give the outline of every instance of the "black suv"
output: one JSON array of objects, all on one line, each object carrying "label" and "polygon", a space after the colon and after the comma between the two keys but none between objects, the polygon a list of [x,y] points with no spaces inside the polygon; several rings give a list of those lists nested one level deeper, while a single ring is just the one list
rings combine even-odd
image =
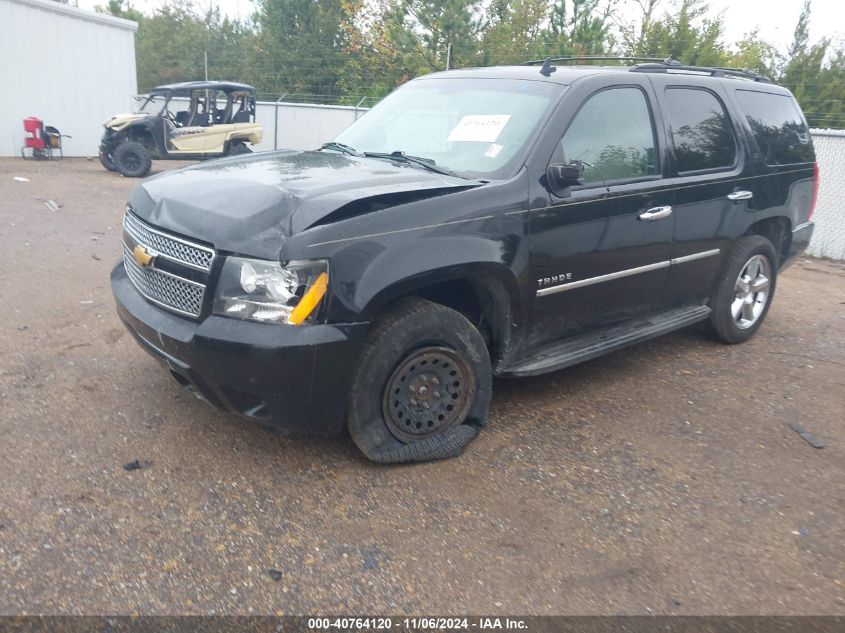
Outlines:
[{"label": "black suv", "polygon": [[456,456],[478,433],[487,418],[493,377],[544,374],[706,319],[722,342],[743,343],[759,328],[772,301],[778,272],[809,243],[818,177],[807,123],[790,92],[746,71],[682,66],[672,61],[621,67],[556,67],[544,64],[459,70],[427,75],[404,85],[319,151],[282,151],[218,160],[151,178],[132,190],[124,222],[124,260],[111,274],[119,315],[140,344],[168,367],[174,378],[212,404],[274,426],[301,432],[334,433],[347,428],[364,455],[381,463]]}]

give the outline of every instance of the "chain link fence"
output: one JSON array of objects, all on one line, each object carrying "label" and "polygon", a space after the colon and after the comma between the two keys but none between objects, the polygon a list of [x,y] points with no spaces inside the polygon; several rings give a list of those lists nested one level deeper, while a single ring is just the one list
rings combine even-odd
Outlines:
[{"label": "chain link fence", "polygon": [[845,130],[811,129],[820,170],[820,190],[814,220],[816,224],[813,237],[807,251],[810,255],[840,260],[845,260]]},{"label": "chain link fence", "polygon": [[[261,123],[264,129],[264,139],[257,149],[313,149],[331,140],[380,100],[370,97],[335,97],[290,93],[285,93],[273,101],[258,100],[256,106],[256,120]],[[272,108],[272,123],[268,118]]]},{"label": "chain link fence", "polygon": [[[263,126],[263,141],[255,147],[257,151],[280,149],[295,149],[304,150],[317,148],[324,143],[331,140],[381,99],[374,97],[338,96],[297,93],[284,93],[278,96],[258,94],[256,104],[256,121]],[[140,107],[146,99],[146,95],[133,96],[133,109]],[[174,97],[172,101],[183,104],[183,109],[187,109],[189,101],[186,97]]]}]

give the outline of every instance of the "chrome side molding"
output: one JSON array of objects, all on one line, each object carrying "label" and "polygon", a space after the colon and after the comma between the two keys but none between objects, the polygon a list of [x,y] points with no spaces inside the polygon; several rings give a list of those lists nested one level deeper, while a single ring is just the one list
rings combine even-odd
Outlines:
[{"label": "chrome side molding", "polygon": [[720,253],[720,249],[713,249],[646,265],[571,282],[556,286],[541,288],[536,291],[536,296],[541,297],[583,287],[652,271],[687,262],[714,256]]}]

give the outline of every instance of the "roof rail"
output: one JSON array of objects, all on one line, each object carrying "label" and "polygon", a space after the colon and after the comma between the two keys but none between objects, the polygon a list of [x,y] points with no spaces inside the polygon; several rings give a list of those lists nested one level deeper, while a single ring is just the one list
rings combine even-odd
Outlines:
[{"label": "roof rail", "polygon": [[630,69],[631,72],[645,72],[660,73],[679,72],[693,74],[704,74],[715,77],[730,77],[744,79],[764,83],[771,83],[770,79],[752,70],[722,67],[691,66],[682,64],[676,60],[668,59],[661,62],[652,62],[639,64]]},{"label": "roof rail", "polygon": [[597,61],[624,61],[647,62],[663,62],[668,61],[662,58],[642,57],[616,56],[566,56],[562,57],[548,57],[543,59],[526,61],[519,65],[532,65],[543,64],[546,62],[574,62]]}]

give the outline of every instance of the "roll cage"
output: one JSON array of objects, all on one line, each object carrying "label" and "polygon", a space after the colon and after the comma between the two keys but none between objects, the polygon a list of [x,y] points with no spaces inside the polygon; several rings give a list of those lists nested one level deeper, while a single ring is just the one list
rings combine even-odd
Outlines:
[{"label": "roll cage", "polygon": [[254,122],[256,107],[255,88],[244,83],[216,82],[189,82],[159,86],[150,91],[139,108],[139,112],[159,116],[168,120],[175,128],[192,127],[206,127],[215,125]]}]

